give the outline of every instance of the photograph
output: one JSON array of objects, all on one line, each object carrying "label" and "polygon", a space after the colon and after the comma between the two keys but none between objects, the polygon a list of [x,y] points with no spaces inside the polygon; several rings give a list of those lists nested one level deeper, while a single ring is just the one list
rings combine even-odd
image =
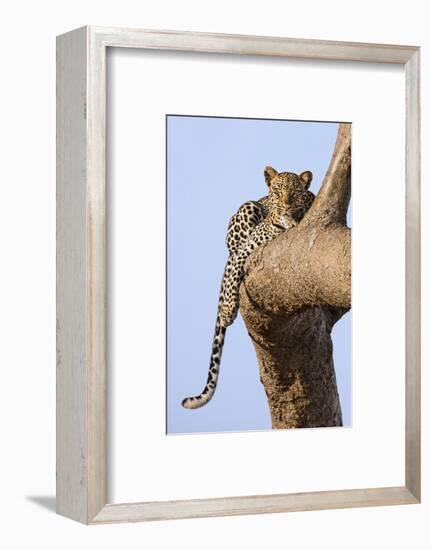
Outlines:
[{"label": "photograph", "polygon": [[351,174],[351,124],[329,121],[305,121],[168,114],[166,118],[167,276],[167,434],[180,434],[301,428],[348,427],[352,425],[352,400],[350,242],[352,222],[350,198]]}]

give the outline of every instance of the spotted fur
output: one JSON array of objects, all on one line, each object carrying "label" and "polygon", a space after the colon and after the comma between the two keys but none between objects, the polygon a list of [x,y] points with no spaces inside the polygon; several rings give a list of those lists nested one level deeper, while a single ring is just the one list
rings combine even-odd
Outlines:
[{"label": "spotted fur", "polygon": [[209,402],[214,395],[217,384],[226,330],[235,320],[239,309],[239,292],[244,273],[244,266],[248,257],[255,249],[272,240],[285,231],[297,225],[313,202],[315,195],[308,190],[313,174],[307,170],[299,175],[288,172],[279,173],[271,167],[266,167],[264,173],[269,190],[268,195],[256,201],[249,201],[243,204],[230,220],[226,238],[229,255],[222,278],[214,336],[207,382],[201,394],[194,397],[185,398],[182,403],[183,407],[191,409],[199,408]]}]

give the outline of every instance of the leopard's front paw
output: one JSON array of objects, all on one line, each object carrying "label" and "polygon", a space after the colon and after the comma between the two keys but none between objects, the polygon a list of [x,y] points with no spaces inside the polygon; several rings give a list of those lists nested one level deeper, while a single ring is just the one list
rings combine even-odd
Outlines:
[{"label": "leopard's front paw", "polygon": [[223,304],[220,309],[220,322],[222,327],[227,327],[231,325],[234,321],[236,319],[238,311],[238,307],[234,305]]}]

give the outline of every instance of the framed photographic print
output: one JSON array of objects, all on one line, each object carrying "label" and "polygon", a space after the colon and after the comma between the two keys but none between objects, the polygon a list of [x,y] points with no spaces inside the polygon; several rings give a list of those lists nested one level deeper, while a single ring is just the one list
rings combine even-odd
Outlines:
[{"label": "framed photographic print", "polygon": [[420,140],[419,47],[199,33],[83,27],[57,38],[57,512],[87,524],[416,503],[420,502]]}]

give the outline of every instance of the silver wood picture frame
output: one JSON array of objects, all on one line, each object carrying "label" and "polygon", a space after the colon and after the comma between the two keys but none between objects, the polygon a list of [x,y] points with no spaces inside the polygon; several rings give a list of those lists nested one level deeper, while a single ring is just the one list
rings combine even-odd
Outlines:
[{"label": "silver wood picture frame", "polygon": [[[84,27],[57,37],[57,513],[85,524],[93,524],[295,511],[420,503],[421,482],[420,387],[420,48],[415,46],[389,45],[171,31],[160,31],[91,27]],[[285,57],[305,59],[398,64],[404,67],[406,88],[405,135],[406,224],[405,243],[406,256],[405,411],[405,482],[404,486],[300,493],[123,504],[107,504],[108,469],[107,465],[106,264],[106,175],[105,164],[106,94],[106,51],[113,47]]]}]

